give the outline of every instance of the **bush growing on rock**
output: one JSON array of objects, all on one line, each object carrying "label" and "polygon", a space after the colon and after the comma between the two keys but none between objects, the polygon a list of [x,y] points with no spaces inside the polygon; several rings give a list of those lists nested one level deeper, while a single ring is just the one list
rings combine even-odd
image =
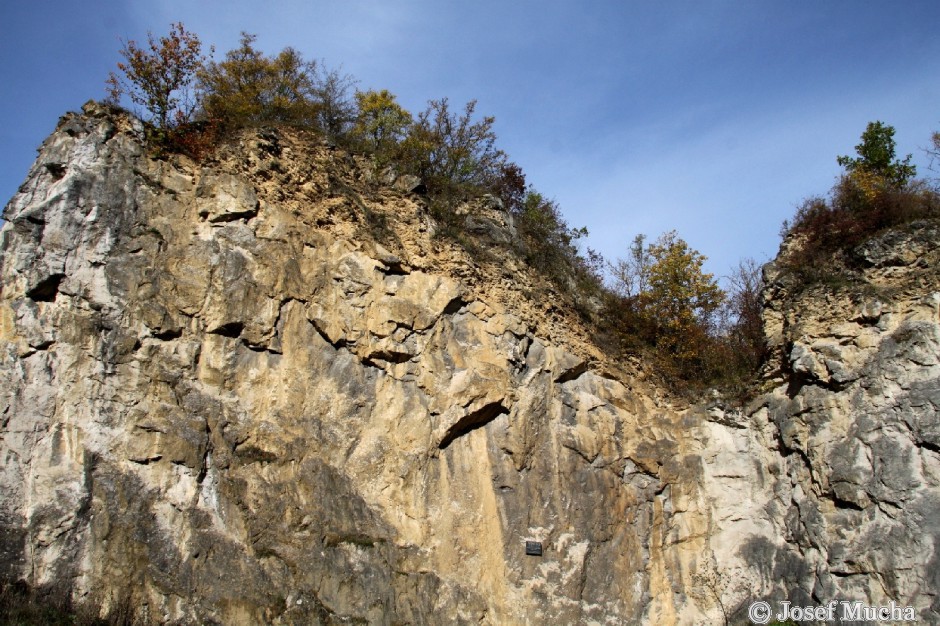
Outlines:
[{"label": "bush growing on rock", "polygon": [[356,93],[357,112],[355,124],[351,132],[353,138],[361,148],[374,153],[383,161],[394,156],[399,145],[406,135],[412,123],[412,115],[396,102],[396,97],[387,90],[378,91],[370,90]]},{"label": "bush growing on rock", "polygon": [[766,352],[761,317],[761,267],[753,260],[743,260],[728,279],[728,292],[722,291],[713,275],[703,271],[705,257],[672,231],[648,245],[644,235],[637,235],[629,246],[627,258],[606,263],[612,282],[604,311],[604,326],[620,350],[644,355],[677,388],[692,392],[712,384],[737,393],[747,387],[762,363]]},{"label": "bush growing on rock", "polygon": [[230,125],[288,124],[299,126],[316,126],[317,120],[316,63],[305,60],[297,50],[289,46],[273,57],[266,56],[254,46],[257,36],[242,32],[240,47],[226,53],[224,61],[207,63],[198,72],[204,114],[210,119],[221,120]]},{"label": "bush growing on rock", "polygon": [[451,111],[447,98],[429,101],[427,109],[419,114],[402,144],[402,158],[404,166],[412,173],[422,178],[430,189],[442,195],[457,196],[468,191],[478,191],[499,176],[502,167],[506,162],[506,154],[495,147],[496,135],[492,128],[496,118],[487,116],[475,121],[476,101],[470,101],[465,105],[463,113],[459,115]]},{"label": "bush growing on rock", "polygon": [[894,128],[879,122],[871,122],[856,147],[857,159],[842,155],[836,160],[847,169],[827,197],[811,197],[798,208],[791,224],[785,221],[782,233],[785,237],[796,237],[800,240],[799,251],[785,256],[784,265],[808,282],[821,280],[837,271],[834,265],[852,264],[849,251],[883,229],[907,223],[917,219],[940,216],[940,197],[923,182],[913,178],[916,172],[909,155],[902,161],[895,159]]},{"label": "bush growing on rock", "polygon": [[356,118],[356,107],[349,95],[357,82],[355,78],[336,69],[327,69],[322,61],[317,67],[317,75],[314,91],[318,104],[316,111],[318,130],[334,143],[343,141]]},{"label": "bush growing on rock", "polygon": [[754,259],[743,259],[728,278],[727,307],[728,326],[725,335],[730,345],[731,359],[727,364],[733,376],[738,378],[749,376],[758,370],[767,354],[762,317],[762,302],[761,291],[763,286],[761,266]]},{"label": "bush growing on rock", "polygon": [[608,314],[624,347],[629,350],[650,351],[666,374],[688,381],[707,381],[717,376],[713,355],[721,348],[717,316],[726,298],[712,274],[703,271],[705,256],[690,247],[674,230],[662,235],[654,243],[646,244],[644,235],[636,236],[629,249],[629,256],[611,265],[614,296],[608,306]]},{"label": "bush growing on rock", "polygon": [[521,211],[528,191],[524,172],[521,167],[514,163],[508,161],[500,166],[498,174],[491,180],[488,186],[490,191],[503,202],[504,208],[511,213],[515,213]]},{"label": "bush growing on rock", "polygon": [[902,162],[895,158],[895,128],[880,121],[875,121],[868,124],[861,137],[861,142],[855,148],[858,157],[841,156],[837,157],[837,162],[844,167],[850,176],[857,176],[860,182],[867,185],[872,193],[881,186],[886,185],[902,189],[916,174],[916,168],[910,162],[913,156],[909,154]]},{"label": "bush growing on rock", "polygon": [[703,271],[705,256],[690,247],[674,230],[663,235],[647,249],[651,260],[647,280],[648,288],[645,294],[641,294],[641,307],[647,315],[655,320],[659,337],[656,345],[661,345],[681,359],[696,357],[695,345],[687,341],[684,336],[694,334],[693,329],[697,326],[707,333],[714,327],[714,318],[725,297],[712,274]]}]

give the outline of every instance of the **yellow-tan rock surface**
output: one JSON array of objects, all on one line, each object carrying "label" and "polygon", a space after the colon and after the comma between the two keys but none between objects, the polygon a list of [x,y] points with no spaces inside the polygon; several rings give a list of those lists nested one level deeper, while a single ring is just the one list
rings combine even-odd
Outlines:
[{"label": "yellow-tan rock surface", "polygon": [[[876,481],[906,489],[926,516],[937,499],[937,444],[927,418],[875,439],[910,438],[912,456],[888,461],[855,445],[867,441],[848,390],[876,379],[884,384],[858,391],[897,401],[888,336],[905,356],[904,381],[918,381],[928,404],[936,397],[936,301],[915,296],[864,302],[853,319],[835,312],[810,324],[771,306],[767,325],[785,348],[774,390],[742,412],[712,400],[690,408],[644,380],[642,371],[606,358],[570,305],[503,245],[483,246],[476,256],[439,235],[423,198],[367,162],[296,131],[246,131],[204,163],[148,155],[137,120],[93,103],[63,118],[4,217],[0,316],[0,563],[5,578],[59,591],[108,612],[131,605],[142,623],[318,624],[635,624],[720,623],[752,598],[798,594],[839,576],[827,593],[854,589],[874,601],[906,593],[926,612],[938,586],[914,557],[895,567],[913,573],[885,592],[854,576],[881,567],[874,538],[865,566],[836,557],[848,517],[895,513]],[[511,241],[512,219],[490,198],[481,198],[460,209],[496,241]],[[930,529],[876,517],[905,547],[932,551]],[[542,542],[542,556],[526,556],[526,541]],[[828,411],[824,431],[810,416]],[[818,381],[795,391],[792,380]]]}]

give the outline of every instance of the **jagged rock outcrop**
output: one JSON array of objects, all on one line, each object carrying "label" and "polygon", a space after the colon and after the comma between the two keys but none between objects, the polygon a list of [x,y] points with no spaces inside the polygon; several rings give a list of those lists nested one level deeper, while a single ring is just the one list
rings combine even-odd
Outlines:
[{"label": "jagged rock outcrop", "polygon": [[[652,624],[719,623],[757,597],[892,599],[916,604],[927,620],[936,615],[938,463],[937,374],[936,233],[925,226],[908,235],[923,251],[883,238],[862,252],[877,297],[855,303],[847,289],[826,301],[813,290],[788,299],[786,281],[771,270],[767,322],[779,361],[773,389],[745,410],[726,409],[718,399],[689,408],[646,381],[641,370],[608,361],[560,297],[534,298],[546,288],[511,252],[512,220],[492,198],[459,208],[469,230],[493,243],[474,256],[438,236],[417,181],[374,170],[370,164],[296,131],[246,131],[204,162],[148,154],[139,121],[92,103],[63,118],[5,213],[0,279],[0,577],[61,593],[108,613],[129,605],[142,623],[297,624],[317,623]],[[525,541],[541,541],[543,556],[526,556]]]},{"label": "jagged rock outcrop", "polygon": [[[780,260],[765,267],[765,329],[772,354],[765,383],[773,389],[755,400],[743,414],[713,409],[710,417],[737,427],[711,426],[720,450],[704,454],[706,489],[715,494],[715,511],[721,511],[725,522],[711,541],[724,568],[720,584],[729,604],[755,594],[789,600],[802,606],[845,600],[883,606],[891,602],[914,607],[921,622],[940,623],[940,330],[940,228],[936,222],[917,222],[879,235],[851,252],[854,268],[830,283],[804,287]],[[781,249],[781,259],[799,253],[800,241],[788,240]]]},{"label": "jagged rock outcrop", "polygon": [[[144,621],[159,623],[440,623],[604,622],[609,617],[654,621],[697,609],[675,593],[692,573],[704,518],[680,504],[694,492],[695,457],[685,456],[676,437],[679,416],[648,391],[604,376],[587,342],[577,343],[557,304],[535,305],[517,293],[528,279],[509,257],[494,262],[496,280],[462,250],[436,238],[422,199],[386,183],[373,184],[350,156],[292,133],[249,133],[211,164],[149,157],[134,119],[91,104],[83,115],[68,115],[43,147],[37,165],[5,213],[2,333],[4,570],[37,586],[62,585],[74,596],[109,609],[129,601]],[[509,227],[491,202],[472,216],[488,229]],[[525,556],[525,540],[542,541],[543,557]],[[383,245],[369,235],[382,228]]]}]

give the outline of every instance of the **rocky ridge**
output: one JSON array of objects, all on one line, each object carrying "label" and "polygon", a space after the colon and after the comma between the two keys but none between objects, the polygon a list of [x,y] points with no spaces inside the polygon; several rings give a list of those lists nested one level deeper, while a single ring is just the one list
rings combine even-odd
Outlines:
[{"label": "rocky ridge", "polygon": [[[82,113],[64,116],[4,216],[0,311],[0,573],[98,607],[103,615],[129,605],[143,623],[433,623],[538,624],[722,623],[757,596],[817,603],[838,597],[915,603],[922,618],[937,621],[938,404],[936,226],[882,236],[862,251],[872,298],[858,300],[855,289],[831,292],[798,291],[773,265],[767,271],[766,327],[777,358],[764,395],[742,411],[715,398],[690,408],[644,379],[641,367],[609,361],[576,315],[505,247],[484,245],[476,256],[440,237],[416,182],[298,132],[266,130],[245,132],[204,163],[148,155],[138,120],[91,102]],[[495,200],[483,198],[458,209],[468,229],[495,242],[512,238],[512,221]],[[525,540],[541,541],[543,556],[526,556]]]}]

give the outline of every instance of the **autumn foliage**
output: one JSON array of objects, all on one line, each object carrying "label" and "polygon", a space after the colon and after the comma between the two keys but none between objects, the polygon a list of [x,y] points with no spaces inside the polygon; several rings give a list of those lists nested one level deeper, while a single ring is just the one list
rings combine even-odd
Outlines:
[{"label": "autumn foliage", "polygon": [[377,91],[373,90],[356,92],[357,115],[351,133],[355,139],[359,141],[362,148],[383,156],[395,156],[395,150],[406,136],[412,124],[412,115],[397,103],[395,96],[386,89]]},{"label": "autumn foliage", "polygon": [[142,47],[132,40],[124,42],[119,54],[125,59],[117,65],[123,76],[112,72],[107,82],[109,100],[116,104],[125,93],[135,105],[144,107],[151,115],[157,128],[163,129],[189,121],[198,105],[191,88],[197,73],[205,60],[199,38],[186,30],[181,23],[174,23],[167,36],[156,39],[149,33],[147,47]]},{"label": "autumn foliage", "polygon": [[238,126],[282,123],[303,126],[315,126],[317,114],[316,86],[316,64],[305,60],[297,50],[287,47],[274,57],[268,57],[254,47],[256,36],[243,32],[240,47],[226,53],[224,61],[205,63],[197,72],[203,113],[208,119],[223,120],[228,124]]},{"label": "autumn foliage", "polygon": [[[516,253],[567,297],[586,319],[603,327],[616,339],[607,345],[611,350],[652,351],[666,375],[686,381],[712,381],[719,378],[715,363],[734,361],[726,354],[733,349],[728,329],[738,327],[721,319],[741,317],[726,312],[726,295],[703,269],[705,258],[672,231],[648,246],[641,236],[632,243],[628,260],[611,265],[590,248],[584,254],[577,246],[588,230],[569,226],[556,202],[526,183],[525,173],[498,148],[494,117],[477,114],[475,100],[455,109],[447,98],[429,100],[425,109],[413,115],[386,89],[353,90],[356,80],[307,59],[290,46],[272,57],[258,49],[256,36],[243,32],[239,45],[217,61],[203,57],[199,38],[174,23],[168,36],[156,39],[150,34],[146,48],[129,40],[120,52],[124,59],[108,80],[109,94],[115,103],[123,94],[150,114],[156,149],[198,156],[206,153],[215,139],[241,127],[290,125],[312,131],[351,151],[371,156],[377,172],[389,168],[397,174],[417,174],[426,190],[430,212],[438,222],[440,232],[469,247],[481,245],[462,236],[464,220],[454,208],[485,193],[499,200],[513,222],[516,239],[510,243]],[[606,265],[615,278],[613,292],[604,286]]]},{"label": "autumn foliage", "polygon": [[753,375],[763,357],[763,335],[760,320],[760,274],[755,262],[744,262],[730,279],[730,292],[722,291],[713,275],[704,270],[705,256],[690,247],[675,231],[670,231],[648,245],[643,235],[638,235],[629,246],[627,257],[610,264],[609,269],[613,282],[605,313],[610,332],[623,351],[643,354],[658,365],[658,369],[680,388],[693,390],[702,385],[736,386]]},{"label": "autumn foliage", "polygon": [[655,326],[657,347],[674,356],[677,360],[684,361],[697,358],[699,352],[700,334],[709,332],[713,326],[714,316],[726,297],[712,275],[703,271],[704,255],[690,248],[674,230],[660,237],[648,250],[652,261],[649,270],[647,290],[640,294],[639,302],[642,313],[651,319]]}]

